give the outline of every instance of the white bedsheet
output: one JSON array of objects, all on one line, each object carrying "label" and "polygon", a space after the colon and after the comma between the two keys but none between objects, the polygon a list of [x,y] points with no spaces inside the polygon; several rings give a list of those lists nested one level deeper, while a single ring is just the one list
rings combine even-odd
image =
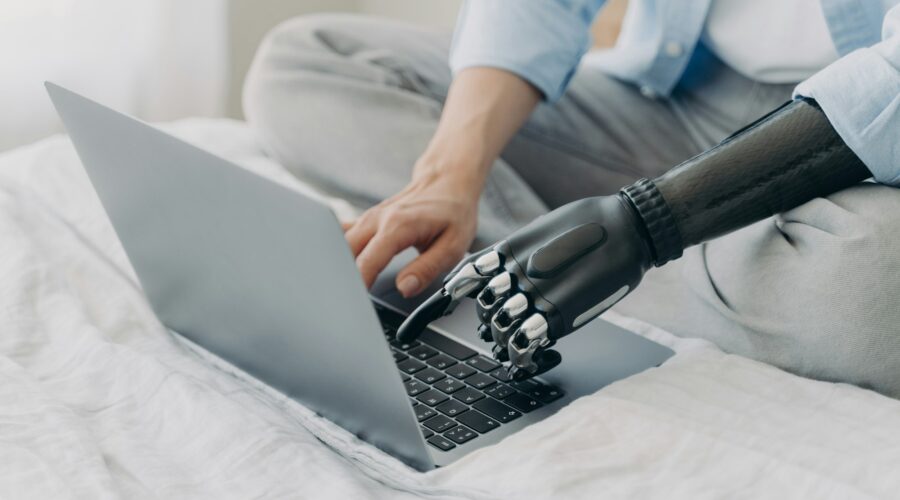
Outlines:
[{"label": "white bedsheet", "polygon": [[[0,498],[251,498],[394,498],[427,496],[441,498],[835,498],[900,497],[900,402],[855,387],[804,380],[763,364],[724,354],[704,342],[680,339],[636,321],[609,313],[608,319],[677,349],[678,354],[666,364],[615,384],[560,411],[556,415],[444,469],[420,475],[304,409],[171,337],[154,317],[136,285],[135,277],[67,140],[59,136],[0,156]],[[302,186],[259,152],[249,131],[238,122],[196,120],[178,123],[171,130],[213,151],[301,190]],[[351,208],[336,201],[337,212],[349,215]]]}]

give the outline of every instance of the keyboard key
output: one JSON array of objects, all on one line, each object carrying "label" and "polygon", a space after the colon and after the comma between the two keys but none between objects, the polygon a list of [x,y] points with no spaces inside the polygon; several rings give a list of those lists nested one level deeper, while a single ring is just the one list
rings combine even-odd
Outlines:
[{"label": "keyboard key", "polygon": [[392,310],[376,304],[376,310],[383,327],[392,329],[395,331],[404,320],[404,316]]},{"label": "keyboard key", "polygon": [[448,416],[454,417],[467,411],[469,408],[461,402],[452,399],[443,403],[436,408],[438,411]]},{"label": "keyboard key", "polygon": [[442,415],[437,415],[425,421],[424,425],[437,433],[441,433],[457,425],[455,421]]},{"label": "keyboard key", "polygon": [[457,421],[483,434],[501,426],[498,422],[477,411],[468,411],[457,417]]},{"label": "keyboard key", "polygon": [[429,367],[417,373],[414,377],[428,384],[432,384],[447,377],[441,372]]},{"label": "keyboard key", "polygon": [[564,396],[564,392],[560,389],[555,387],[542,384],[540,384],[526,393],[533,398],[536,399],[545,404],[556,400]]},{"label": "keyboard key", "polygon": [[497,399],[501,400],[516,392],[511,388],[503,384],[497,384],[484,391],[485,393]]},{"label": "keyboard key", "polygon": [[422,363],[412,359],[407,359],[397,365],[400,370],[405,373],[411,375],[417,372],[426,368],[426,365]]},{"label": "keyboard key", "polygon": [[504,403],[525,413],[527,413],[544,405],[535,400],[519,392],[515,392],[504,399]]},{"label": "keyboard key", "polygon": [[429,386],[426,384],[416,380],[410,380],[404,384],[408,395],[412,397],[417,395],[428,390]]},{"label": "keyboard key", "polygon": [[412,399],[410,399],[410,402],[413,407],[414,407],[420,404],[419,402]]},{"label": "keyboard key", "polygon": [[401,374],[401,377],[403,382],[406,382],[412,379],[408,376],[404,374]]},{"label": "keyboard key", "polygon": [[435,388],[446,394],[451,394],[466,387],[463,383],[451,378],[446,378],[434,384]]},{"label": "keyboard key", "polygon": [[459,361],[463,361],[477,355],[476,351],[465,346],[447,337],[429,329],[424,331],[419,337],[421,341],[454,358]]},{"label": "keyboard key", "polygon": [[455,448],[455,444],[446,438],[437,435],[432,437],[427,440],[428,443],[443,451],[448,451]]},{"label": "keyboard key", "polygon": [[419,346],[409,350],[408,353],[411,356],[423,361],[431,357],[438,355],[438,351],[428,346],[424,345]]},{"label": "keyboard key", "polygon": [[397,363],[398,363],[408,359],[408,356],[402,352],[395,349],[391,349],[396,364]]},{"label": "keyboard key", "polygon": [[453,395],[454,398],[467,404],[471,404],[479,400],[484,398],[484,395],[480,392],[468,387],[467,387],[455,392]]},{"label": "keyboard key", "polygon": [[531,390],[539,386],[539,383],[532,380],[525,380],[521,381],[515,382],[510,383],[511,386],[520,391],[527,393]]},{"label": "keyboard key", "polygon": [[459,379],[463,379],[477,373],[477,370],[464,364],[457,364],[445,370],[445,373],[455,378]]},{"label": "keyboard key", "polygon": [[483,372],[490,372],[501,366],[500,364],[484,356],[479,356],[471,359],[465,362],[470,366],[474,367]]},{"label": "keyboard key", "polygon": [[390,343],[393,347],[402,351],[406,351],[419,346],[421,342],[415,341],[403,343],[395,339],[390,341]]},{"label": "keyboard key", "polygon": [[556,388],[550,388],[550,390],[545,393],[543,397],[538,398],[542,403],[547,404],[552,402],[565,396],[565,392],[560,389]]},{"label": "keyboard key", "polygon": [[429,406],[435,406],[449,399],[449,397],[438,391],[431,389],[417,396],[416,399],[421,402]]},{"label": "keyboard key", "polygon": [[426,427],[421,427],[420,430],[424,438],[426,439],[434,435],[435,433],[429,429],[425,428]]},{"label": "keyboard key", "polygon": [[478,373],[465,379],[466,383],[478,389],[484,389],[496,383],[495,379],[484,374]]},{"label": "keyboard key", "polygon": [[414,409],[415,414],[418,421],[421,422],[438,414],[435,410],[424,405],[417,405]]},{"label": "keyboard key", "polygon": [[507,423],[521,416],[521,413],[491,398],[486,398],[477,402],[472,405],[474,408],[499,421],[502,423]]},{"label": "keyboard key", "polygon": [[462,444],[478,436],[474,431],[463,426],[458,426],[444,433],[444,437],[449,439],[458,444]]},{"label": "keyboard key", "polygon": [[490,372],[489,375],[503,382],[510,382],[511,378],[509,377],[508,370],[503,366],[502,366]]},{"label": "keyboard key", "polygon": [[426,363],[432,366],[437,369],[443,370],[457,363],[455,360],[450,357],[443,354],[438,354],[438,355],[427,360]]}]

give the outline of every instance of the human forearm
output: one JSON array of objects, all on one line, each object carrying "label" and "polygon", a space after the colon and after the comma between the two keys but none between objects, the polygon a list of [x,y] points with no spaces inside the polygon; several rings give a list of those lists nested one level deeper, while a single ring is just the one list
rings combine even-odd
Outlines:
[{"label": "human forearm", "polygon": [[493,162],[540,101],[540,93],[535,87],[512,73],[500,69],[476,67],[463,70],[456,77],[451,85],[437,130],[416,167],[416,175],[448,173],[472,183],[473,187],[480,189]]},{"label": "human forearm", "polygon": [[528,83],[509,72],[488,68],[471,68],[460,72],[451,86],[441,119],[433,138],[415,166],[412,181],[400,192],[369,210],[355,223],[347,227],[347,237],[365,282],[370,285],[377,275],[398,252],[412,246],[421,250],[421,255],[400,272],[397,278],[397,287],[405,297],[416,294],[439,274],[461,258],[473,240],[477,224],[477,209],[479,197],[491,165],[540,100],[540,93]]}]

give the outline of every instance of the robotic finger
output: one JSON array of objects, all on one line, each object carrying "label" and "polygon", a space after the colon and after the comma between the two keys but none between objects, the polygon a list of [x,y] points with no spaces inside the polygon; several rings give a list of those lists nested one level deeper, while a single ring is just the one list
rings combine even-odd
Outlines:
[{"label": "robotic finger", "polygon": [[548,336],[548,325],[546,319],[539,313],[534,313],[521,323],[518,328],[509,339],[507,344],[508,360],[510,361],[509,374],[512,379],[518,381],[541,374],[561,363],[561,355],[556,351],[548,349],[553,343]]},{"label": "robotic finger", "polygon": [[421,304],[403,323],[398,329],[397,338],[403,342],[411,342],[426,328],[428,324],[441,317],[452,313],[462,298],[469,296],[473,296],[482,290],[495,274],[501,270],[502,262],[502,257],[497,251],[487,250],[471,256],[459,264],[447,277],[441,289]]},{"label": "robotic finger", "polygon": [[529,308],[529,301],[527,296],[523,292],[519,292],[508,299],[503,303],[492,317],[490,323],[490,327],[493,341],[500,347],[505,347],[512,335],[518,328],[522,322]]}]

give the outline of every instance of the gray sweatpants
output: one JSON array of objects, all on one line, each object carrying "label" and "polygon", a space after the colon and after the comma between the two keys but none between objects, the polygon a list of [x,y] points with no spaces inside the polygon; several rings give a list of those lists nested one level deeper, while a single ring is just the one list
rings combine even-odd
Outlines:
[{"label": "gray sweatpants", "polygon": [[[816,378],[852,382],[900,397],[900,308],[893,306],[900,286],[900,217],[900,195],[891,187],[867,184],[818,200],[686,252],[684,258],[648,273],[642,286],[616,307],[619,311],[648,321],[679,335],[708,338],[724,349]],[[340,15],[322,15],[295,19],[276,28],[263,43],[247,81],[243,103],[249,121],[274,156],[294,174],[360,206],[370,206],[400,190],[409,181],[412,166],[434,132],[451,79],[447,61],[450,38],[386,20]],[[560,102],[541,105],[495,163],[480,205],[478,244],[489,244],[549,209],[581,197],[613,193],[636,178],[654,176],[713,145],[738,128],[789,99],[793,85],[766,85],[744,78],[701,49],[691,62],[690,74],[668,98],[654,98],[585,64]]]}]

